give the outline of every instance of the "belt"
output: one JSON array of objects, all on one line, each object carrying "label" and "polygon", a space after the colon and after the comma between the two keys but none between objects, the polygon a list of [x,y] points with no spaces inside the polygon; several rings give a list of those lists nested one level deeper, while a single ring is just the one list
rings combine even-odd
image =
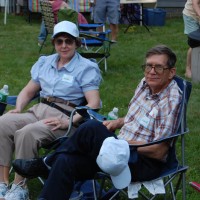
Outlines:
[{"label": "belt", "polygon": [[57,103],[61,103],[74,108],[76,107],[76,105],[70,102],[70,101],[55,97],[48,97],[46,98],[40,98],[40,100],[43,104],[45,102],[53,103],[51,102]]},{"label": "belt", "polygon": [[61,107],[57,105],[53,102],[50,102],[45,99],[46,98],[41,98],[41,102],[50,106],[57,109],[58,110],[62,112],[68,116],[70,117],[71,113],[71,111],[64,109]]}]

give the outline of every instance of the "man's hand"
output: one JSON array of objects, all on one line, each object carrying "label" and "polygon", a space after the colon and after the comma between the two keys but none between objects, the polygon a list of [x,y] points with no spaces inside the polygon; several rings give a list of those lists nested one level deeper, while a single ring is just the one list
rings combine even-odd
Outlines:
[{"label": "man's hand", "polygon": [[48,125],[53,126],[52,131],[54,131],[58,129],[67,129],[69,124],[69,121],[67,120],[65,120],[57,118],[47,118],[49,119],[45,119],[43,120],[44,124]]},{"label": "man's hand", "polygon": [[107,128],[109,130],[113,132],[114,131],[117,129],[119,129],[123,126],[124,122],[124,118],[119,118],[116,120],[111,120],[103,121],[103,126],[104,124]]}]

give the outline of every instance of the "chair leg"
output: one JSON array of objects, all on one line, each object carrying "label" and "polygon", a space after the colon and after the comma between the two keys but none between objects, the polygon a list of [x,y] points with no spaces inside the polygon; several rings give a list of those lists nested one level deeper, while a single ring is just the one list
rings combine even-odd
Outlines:
[{"label": "chair leg", "polygon": [[44,45],[47,38],[48,34],[47,34],[43,42],[42,43],[41,48],[40,46],[39,53],[40,53]]},{"label": "chair leg", "polygon": [[107,59],[106,57],[104,63],[105,61],[105,72],[107,72]]},{"label": "chair leg", "polygon": [[173,183],[171,181],[170,184],[171,194],[173,198],[173,200],[176,200],[176,197],[174,193]]},{"label": "chair leg", "polygon": [[182,175],[182,200],[185,200],[186,198],[186,184],[185,186],[186,181],[186,177],[184,176],[186,176],[184,172]]},{"label": "chair leg", "polygon": [[44,184],[44,180],[40,177],[38,177],[38,179],[42,184],[43,186]]},{"label": "chair leg", "polygon": [[93,185],[93,190],[94,196],[94,200],[98,200],[97,196],[97,192],[95,180],[92,181]]}]

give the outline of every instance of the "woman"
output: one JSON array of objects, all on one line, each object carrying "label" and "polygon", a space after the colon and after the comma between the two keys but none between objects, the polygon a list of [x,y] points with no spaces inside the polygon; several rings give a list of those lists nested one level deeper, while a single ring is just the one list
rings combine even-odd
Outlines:
[{"label": "woman", "polygon": [[[20,93],[17,99],[16,108],[8,113],[0,117],[0,138],[0,196],[5,198],[7,200],[28,199],[28,191],[26,187],[25,180],[17,174],[15,174],[15,178],[10,190],[8,190],[7,183],[8,177],[3,177],[4,171],[9,169],[14,149],[15,147],[15,158],[22,158],[26,159],[36,157],[38,156],[38,149],[44,145],[49,143],[59,137],[65,134],[68,127],[69,118],[65,111],[70,111],[76,106],[82,104],[86,101],[88,106],[92,108],[100,108],[99,86],[101,81],[101,75],[97,64],[89,60],[84,58],[77,53],[76,50],[80,45],[78,28],[74,23],[67,21],[63,21],[54,26],[53,38],[52,42],[57,53],[49,56],[42,56],[33,66],[31,70],[31,79]],[[40,90],[41,101],[39,104],[32,106],[27,112],[22,113],[23,110],[28,103]],[[81,120],[81,116],[76,114],[73,119],[73,124],[77,124]],[[75,128],[71,129],[73,133]]]}]

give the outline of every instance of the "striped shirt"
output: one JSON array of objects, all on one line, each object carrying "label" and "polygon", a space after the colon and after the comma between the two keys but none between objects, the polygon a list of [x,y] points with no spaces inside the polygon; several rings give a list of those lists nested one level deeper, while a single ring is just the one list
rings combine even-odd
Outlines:
[{"label": "striped shirt", "polygon": [[124,121],[124,124],[119,133],[118,138],[127,140],[127,141],[131,140],[140,141],[150,142],[158,139],[167,137],[175,133],[177,126],[177,122],[181,99],[182,99],[182,93],[178,86],[174,80],[171,81],[167,88],[159,93],[151,95],[149,87],[145,81],[145,79],[143,79],[138,86],[135,92],[134,96],[130,102],[129,109]]}]

